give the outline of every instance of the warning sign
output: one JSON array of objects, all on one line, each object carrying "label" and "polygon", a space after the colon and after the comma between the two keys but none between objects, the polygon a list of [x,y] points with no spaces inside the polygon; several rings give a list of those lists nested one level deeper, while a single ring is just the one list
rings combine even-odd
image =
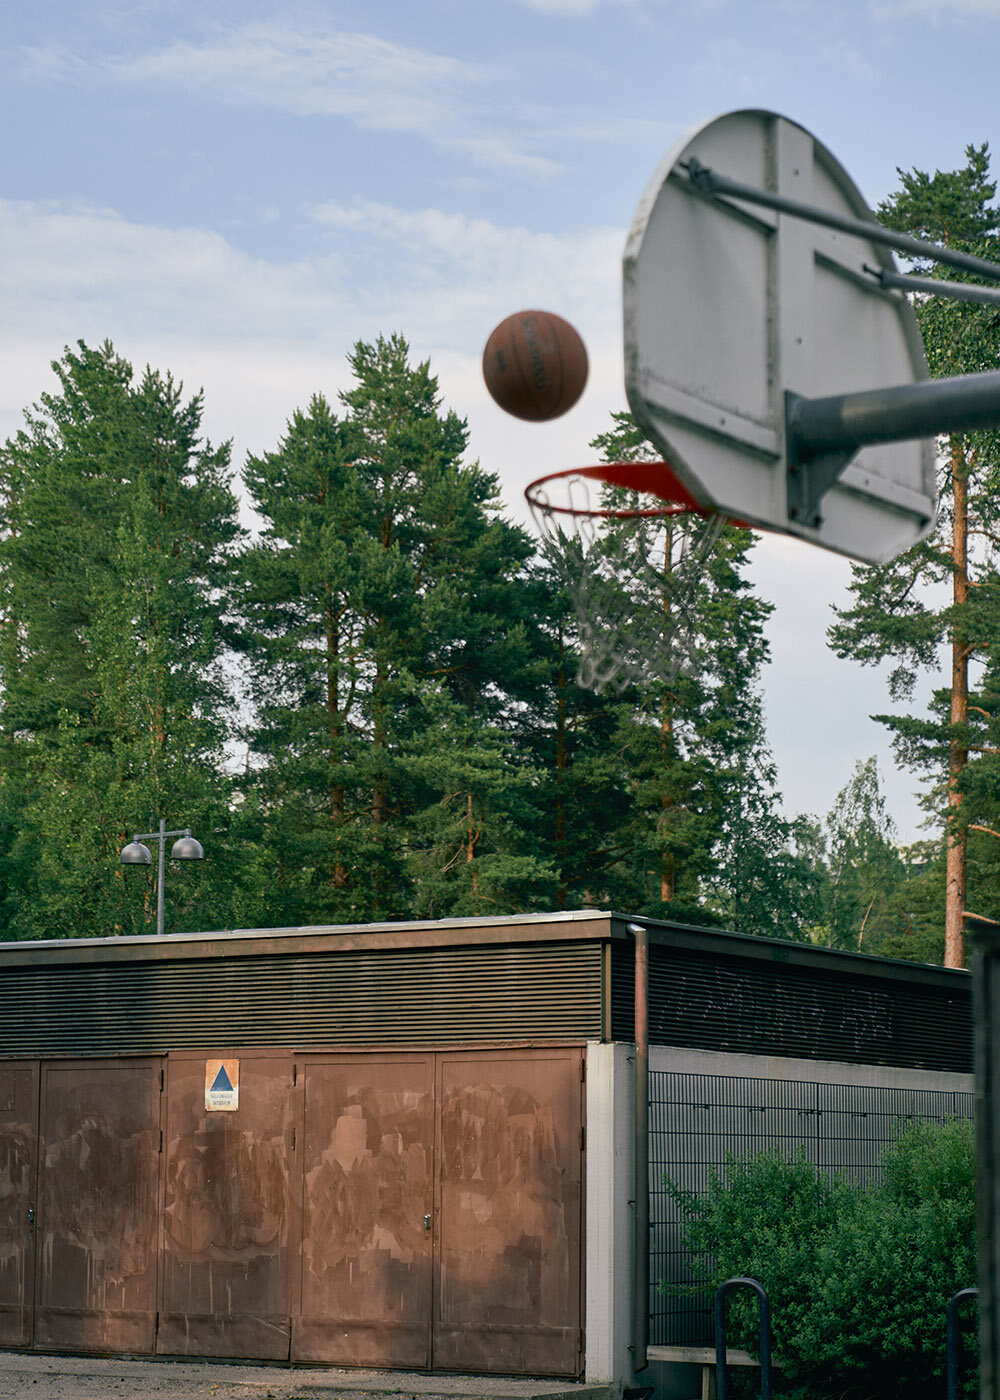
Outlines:
[{"label": "warning sign", "polygon": [[214,1060],[206,1060],[205,1097],[205,1107],[207,1111],[236,1111],[239,1106],[239,1059]]}]

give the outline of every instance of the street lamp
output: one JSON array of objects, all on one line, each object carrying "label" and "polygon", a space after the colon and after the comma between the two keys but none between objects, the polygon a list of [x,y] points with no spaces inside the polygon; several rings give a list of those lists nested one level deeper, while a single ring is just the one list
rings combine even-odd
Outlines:
[{"label": "street lamp", "polygon": [[167,837],[177,837],[170,851],[171,859],[184,860],[199,860],[204,858],[204,852],[200,843],[192,835],[190,829],[166,831],[165,820],[161,818],[158,832],[134,834],[131,842],[120,851],[120,863],[125,866],[149,866],[152,861],[151,851],[143,842],[156,840],[158,844],[157,887],[157,935],[164,935],[164,897],[166,850]]}]

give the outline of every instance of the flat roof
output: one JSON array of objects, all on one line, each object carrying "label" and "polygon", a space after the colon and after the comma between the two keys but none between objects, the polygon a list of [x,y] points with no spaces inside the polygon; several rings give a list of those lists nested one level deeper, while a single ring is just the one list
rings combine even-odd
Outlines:
[{"label": "flat roof", "polygon": [[364,950],[372,952],[454,946],[622,940],[629,938],[628,925],[638,923],[647,928],[651,942],[703,953],[714,952],[721,958],[752,958],[875,978],[963,986],[971,975],[966,971],[830,948],[788,939],[770,938],[601,910],[585,909],[552,913],[255,929],[200,931],[120,937],[80,938],[0,943],[0,964],[9,966],[161,961],[250,957]]}]

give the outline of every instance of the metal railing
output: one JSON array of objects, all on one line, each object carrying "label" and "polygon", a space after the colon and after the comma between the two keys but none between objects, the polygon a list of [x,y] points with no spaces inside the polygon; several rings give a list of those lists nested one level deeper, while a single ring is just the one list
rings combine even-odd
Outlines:
[{"label": "metal railing", "polygon": [[727,1377],[726,1356],[727,1350],[725,1302],[728,1294],[738,1288],[746,1288],[755,1294],[758,1306],[759,1322],[761,1380],[761,1400],[772,1400],[770,1311],[767,1293],[759,1281],[748,1277],[734,1277],[723,1282],[715,1293],[714,1318],[716,1365],[716,1400],[726,1400],[727,1390]]},{"label": "metal railing", "polygon": [[946,1392],[947,1400],[958,1400],[959,1390],[959,1351],[960,1337],[958,1323],[958,1310],[963,1301],[974,1297],[978,1298],[979,1290],[976,1286],[958,1290],[948,1303],[946,1322]]},{"label": "metal railing", "polygon": [[[727,1334],[726,1301],[729,1293],[741,1288],[750,1290],[757,1299],[759,1320],[761,1387],[761,1400],[772,1400],[772,1374],[770,1308],[767,1292],[757,1279],[741,1276],[725,1280],[717,1289],[714,1300],[714,1315],[716,1400],[727,1400],[728,1387],[727,1366]],[[978,1287],[970,1287],[958,1290],[948,1302],[946,1315],[946,1400],[959,1400],[959,1359],[960,1337],[958,1323],[958,1310],[962,1303],[979,1295]]]}]

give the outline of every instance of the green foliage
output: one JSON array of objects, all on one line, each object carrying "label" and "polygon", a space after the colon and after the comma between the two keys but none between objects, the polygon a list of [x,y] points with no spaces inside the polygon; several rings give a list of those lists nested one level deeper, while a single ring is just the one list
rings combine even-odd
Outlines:
[{"label": "green foliage", "polygon": [[[772,1308],[773,1360],[784,1378],[776,1393],[792,1400],[921,1400],[939,1396],[942,1386],[946,1308],[952,1294],[976,1281],[974,1133],[970,1123],[952,1121],[942,1124],[921,1123],[904,1128],[881,1157],[879,1179],[863,1187],[844,1177],[824,1178],[802,1151],[787,1160],[776,1149],[747,1159],[729,1158],[724,1173],[713,1172],[703,1197],[670,1189],[685,1211],[684,1242],[694,1253],[693,1273],[701,1286],[713,1291],[726,1277],[752,1276],[764,1284]],[[736,1297],[730,1301],[731,1342],[758,1354],[756,1307],[747,1299]]]},{"label": "green foliage", "polygon": [[890,897],[904,880],[905,868],[894,842],[895,829],[882,796],[876,758],[857,763],[850,783],[840,792],[826,822],[829,877],[825,909],[826,941],[829,946],[874,952],[887,919]]},{"label": "green foliage", "polygon": [[442,406],[428,363],[411,366],[406,341],[396,336],[357,345],[350,359],[356,385],[342,395],[342,417],[320,395],[294,414],[276,451],[249,460],[245,480],[263,524],[261,539],[240,558],[242,635],[254,709],[245,736],[257,759],[255,791],[273,864],[266,906],[276,922],[356,921],[454,913],[502,913],[550,901],[556,877],[528,839],[538,820],[533,801],[534,767],[511,738],[507,677],[522,661],[527,600],[521,573],[531,548],[524,533],[500,517],[495,478],[460,459],[468,440],[465,424]]},{"label": "green foliage", "polygon": [[[952,652],[950,669],[934,693],[928,712],[875,715],[891,732],[898,761],[918,773],[927,785],[924,801],[948,841],[961,846],[970,828],[995,832],[1000,823],[1000,710],[997,705],[997,646],[1000,635],[1000,474],[1000,429],[949,437],[939,459],[939,520],[932,536],[886,565],[853,568],[850,606],[840,610],[828,636],[836,653],[871,665],[886,664],[889,695],[896,702],[911,700],[919,673],[941,671],[946,643]],[[1000,254],[1000,211],[994,203],[996,184],[989,177],[989,154],[986,145],[967,147],[965,167],[951,172],[900,171],[900,190],[877,211],[883,223],[997,261]],[[914,305],[932,375],[941,377],[996,369],[1000,363],[1000,322],[991,307],[923,295]],[[956,890],[955,897],[986,915],[1000,916],[999,853],[969,861],[968,892]],[[970,281],[967,274],[931,265],[919,267],[922,274]]]},{"label": "green foliage", "polygon": [[[688,648],[697,661],[672,677],[643,649],[646,675],[621,689],[583,700],[571,682],[560,693],[577,729],[572,743],[563,743],[564,788],[574,782],[574,797],[583,798],[590,850],[572,847],[591,899],[652,916],[734,926],[753,933],[792,937],[804,928],[812,876],[796,852],[794,830],[777,815],[776,773],[765,739],[758,679],[768,651],[764,628],[772,607],[753,591],[746,573],[755,538],[750,531],[729,527],[708,546],[712,522],[691,517],[666,519],[642,530],[630,521],[607,523],[591,549],[602,559],[605,585],[623,616],[671,619],[680,606],[693,623]],[[649,459],[655,455],[632,418],[620,412],[593,444],[607,461]],[[662,580],[676,574],[679,559],[689,549],[702,557],[700,572],[681,605]],[[604,505],[646,505],[622,488],[607,488]],[[562,613],[560,642],[580,646],[574,618]],[[663,577],[652,576],[645,565],[651,551],[663,556]]]},{"label": "green foliage", "polygon": [[[228,561],[239,534],[227,447],[215,448],[200,439],[201,397],[186,400],[171,377],[148,368],[139,380],[109,344],[95,350],[82,343],[53,366],[60,387],[26,415],[26,427],[0,449],[0,600],[2,604],[0,743],[0,808],[9,838],[0,860],[6,937],[24,939],[146,931],[155,910],[155,893],[147,881],[126,884],[116,856],[133,831],[154,831],[161,816],[171,828],[192,827],[208,848],[233,825],[226,780],[219,775],[232,701],[222,670]],[[199,869],[180,868],[169,880],[170,925],[208,928],[229,922],[241,880],[225,863],[212,881]]]}]

